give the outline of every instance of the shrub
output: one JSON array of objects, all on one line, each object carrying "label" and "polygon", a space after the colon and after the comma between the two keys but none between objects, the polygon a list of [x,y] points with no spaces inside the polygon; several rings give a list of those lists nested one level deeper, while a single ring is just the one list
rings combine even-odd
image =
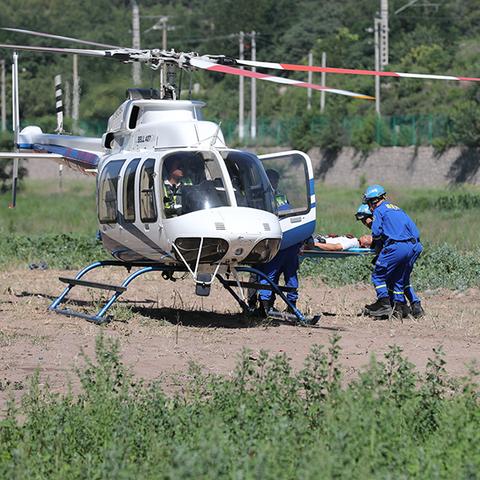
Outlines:
[{"label": "shrub", "polygon": [[320,478],[474,478],[480,467],[478,444],[480,440],[479,387],[473,375],[457,383],[447,381],[440,349],[429,363],[425,375],[418,373],[395,345],[390,347],[384,362],[373,359],[356,381],[346,384],[341,379],[339,337],[333,337],[327,352],[320,346],[313,346],[303,368],[296,374],[284,354],[272,356],[263,351],[254,360],[250,352],[244,351],[231,378],[202,374],[199,367],[192,366],[181,391],[173,395],[164,394],[162,381],[148,384],[136,380],[121,361],[118,345],[99,336],[96,346],[96,361],[86,360],[86,366],[78,372],[83,389],[78,395],[52,393],[48,386],[40,386],[37,374],[20,406],[10,402],[5,418],[0,422],[0,477],[6,478]]}]

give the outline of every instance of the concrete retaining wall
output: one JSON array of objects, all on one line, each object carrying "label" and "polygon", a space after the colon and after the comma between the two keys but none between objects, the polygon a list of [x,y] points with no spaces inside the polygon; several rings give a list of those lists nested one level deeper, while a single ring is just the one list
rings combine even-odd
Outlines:
[{"label": "concrete retaining wall", "polygon": [[345,148],[337,155],[328,155],[316,148],[310,149],[309,154],[314,165],[315,177],[331,185],[338,185],[358,187],[359,185],[375,183],[390,185],[431,186],[443,186],[460,183],[480,184],[480,150],[454,148],[449,150],[441,156],[435,156],[433,149],[429,147],[393,147],[391,148],[382,148],[372,151],[367,157],[363,157],[351,148]]}]

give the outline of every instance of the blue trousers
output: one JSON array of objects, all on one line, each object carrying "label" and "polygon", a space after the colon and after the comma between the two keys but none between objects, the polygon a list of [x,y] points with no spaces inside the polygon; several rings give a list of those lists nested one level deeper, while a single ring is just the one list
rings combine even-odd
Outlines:
[{"label": "blue trousers", "polygon": [[407,242],[396,242],[388,245],[383,248],[377,260],[372,276],[372,282],[376,290],[378,299],[388,297],[392,300],[398,302],[405,303],[405,294],[412,303],[419,300],[410,284],[410,276],[416,261],[423,249],[422,245],[418,242],[414,244]]},{"label": "blue trousers", "polygon": [[[283,273],[285,286],[296,288],[295,290],[286,294],[289,301],[295,304],[298,298],[298,277],[299,259],[298,257],[301,244],[296,244],[278,252],[270,262],[257,266],[257,269],[266,274],[271,281],[277,285]],[[259,290],[259,296],[260,300],[269,300],[274,301],[275,297],[274,293],[269,290]],[[260,278],[260,284],[269,284],[266,280]]]}]

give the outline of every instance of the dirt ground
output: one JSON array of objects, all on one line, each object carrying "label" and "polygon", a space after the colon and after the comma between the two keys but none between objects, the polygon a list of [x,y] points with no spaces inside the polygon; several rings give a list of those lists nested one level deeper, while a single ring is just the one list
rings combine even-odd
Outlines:
[{"label": "dirt ground", "polygon": [[[101,331],[120,342],[123,359],[137,375],[149,380],[163,376],[166,386],[175,382],[191,361],[198,363],[207,372],[229,375],[234,368],[239,354],[244,347],[251,349],[253,359],[262,348],[274,354],[285,351],[295,368],[300,368],[312,344],[327,344],[331,335],[337,331],[341,336],[342,362],[347,380],[355,377],[374,353],[381,359],[390,345],[399,345],[411,361],[422,371],[434,347],[443,346],[449,374],[456,377],[467,372],[467,364],[474,360],[480,360],[480,290],[423,292],[422,297],[427,316],[423,320],[375,321],[357,314],[365,303],[373,300],[373,289],[367,285],[332,288],[311,279],[302,281],[299,306],[305,312],[323,314],[316,329],[283,324],[267,324],[246,319],[231,296],[217,284],[209,297],[195,297],[191,281],[165,282],[158,273],[145,275],[131,285],[114,311],[116,319],[103,328],[79,318],[70,318],[47,311],[48,305],[65,287],[57,278],[62,275],[72,277],[75,272],[14,270],[1,272],[0,278],[0,409],[4,408],[9,390],[18,398],[28,385],[28,378],[36,369],[40,369],[42,381],[48,381],[54,391],[64,392],[69,381],[78,386],[73,368],[82,364],[81,349],[93,357],[95,339]],[[87,308],[94,314],[99,305],[90,303],[96,298],[91,290],[78,287],[72,291],[71,297],[79,301],[75,308]],[[109,276],[93,275],[91,279],[110,283],[121,282],[123,271]]]}]

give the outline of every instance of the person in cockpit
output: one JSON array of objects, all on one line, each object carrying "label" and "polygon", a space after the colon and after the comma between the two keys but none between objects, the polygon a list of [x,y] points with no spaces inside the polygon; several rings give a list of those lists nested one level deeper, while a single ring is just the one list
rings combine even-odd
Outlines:
[{"label": "person in cockpit", "polygon": [[275,200],[277,205],[278,210],[286,210],[291,208],[287,196],[279,191],[278,187],[280,176],[277,170],[269,168],[265,171],[274,191]]},{"label": "person in cockpit", "polygon": [[185,185],[192,185],[192,181],[187,177],[185,175],[185,168],[181,159],[177,157],[170,157],[165,160],[164,168],[166,172],[166,177],[163,183],[164,199],[164,207],[167,218],[181,215],[182,203],[182,190]]}]

